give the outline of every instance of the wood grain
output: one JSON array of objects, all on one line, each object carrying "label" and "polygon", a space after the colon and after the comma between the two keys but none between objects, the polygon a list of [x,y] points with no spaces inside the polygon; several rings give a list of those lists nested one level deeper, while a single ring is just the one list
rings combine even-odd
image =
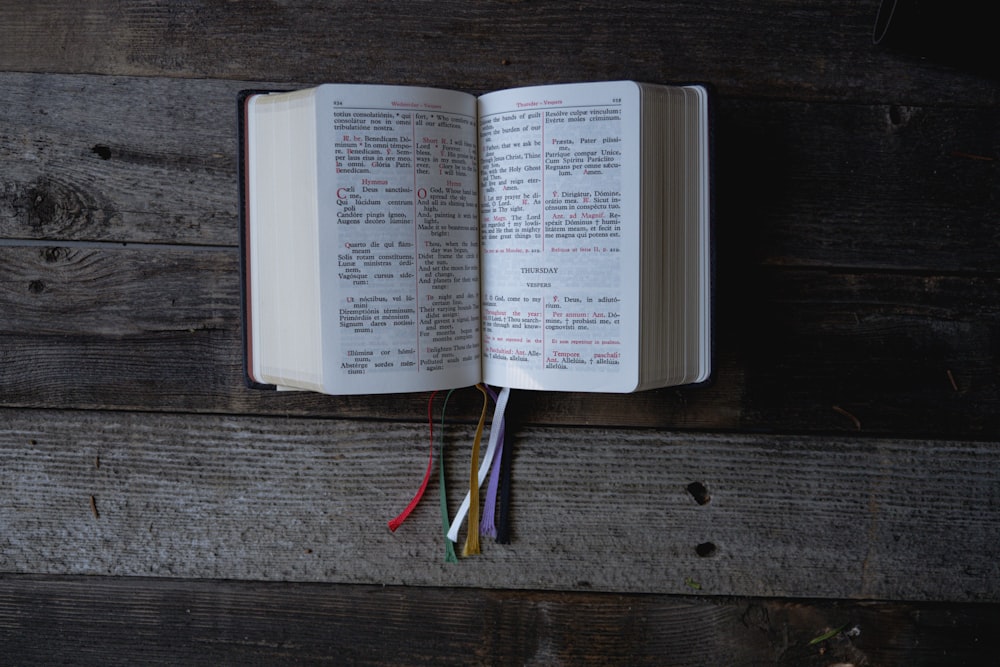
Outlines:
[{"label": "wood grain", "polygon": [[739,269],[758,263],[786,266],[843,267],[954,273],[996,272],[1000,234],[995,203],[999,188],[1000,128],[995,106],[974,108],[778,103],[750,103],[724,98],[719,102],[716,142],[717,243],[725,276],[739,276]]},{"label": "wood grain", "polygon": [[[403,508],[418,485],[427,461],[426,429],[417,426],[316,419],[6,410],[0,442],[0,570],[13,573],[142,576],[683,594],[919,600],[990,601],[1000,597],[1000,449],[995,442],[702,434],[661,431],[524,427],[513,438],[514,539],[509,547],[487,542],[482,556],[444,564],[436,479],[419,510],[393,535],[385,522]],[[446,431],[451,508],[459,503],[473,428],[450,425]],[[711,500],[701,505],[688,486],[702,484]],[[89,506],[93,495],[99,516]]]},{"label": "wood grain", "polygon": [[91,0],[69,4],[46,0],[29,3],[0,3],[0,22],[6,33],[0,44],[0,70],[288,81],[347,81],[403,83],[456,87],[476,92],[524,84],[628,78],[655,81],[704,80],[713,82],[724,94],[785,99],[898,103],[951,103],[957,93],[965,100],[993,104],[998,98],[993,79],[982,74],[872,47],[871,36],[878,4],[861,0],[742,3],[738,8],[689,1],[547,4],[495,1],[442,5],[438,2],[374,3],[295,1],[250,4],[235,11],[229,5],[200,0],[148,0],[110,3]]},{"label": "wood grain", "polygon": [[[7,577],[0,579],[0,647],[6,659],[16,663],[105,664],[233,664],[239,662],[258,664],[526,665],[780,665],[815,667],[843,664],[917,667],[942,664],[992,665],[992,637],[1000,628],[997,605],[966,607],[950,605],[685,598],[671,596],[489,591],[483,590],[305,584],[283,584],[106,577]],[[811,643],[817,638],[836,630],[828,640]]]},{"label": "wood grain", "polygon": [[26,75],[0,73],[7,103],[0,108],[0,156],[4,165],[0,182],[0,238],[45,239],[212,245],[236,245],[235,99],[239,85],[211,82]]}]

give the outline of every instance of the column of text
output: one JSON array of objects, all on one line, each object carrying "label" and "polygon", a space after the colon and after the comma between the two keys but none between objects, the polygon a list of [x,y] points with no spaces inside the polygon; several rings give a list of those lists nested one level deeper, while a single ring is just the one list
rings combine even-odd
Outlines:
[{"label": "column of text", "polygon": [[337,179],[335,220],[327,221],[337,226],[340,251],[337,258],[340,295],[341,369],[348,373],[360,374],[388,370],[438,371],[479,356],[478,285],[477,159],[473,119],[465,115],[405,107],[396,109],[337,109],[333,112]]},{"label": "column of text", "polygon": [[485,355],[492,360],[546,370],[613,371],[618,366],[622,341],[619,312],[622,217],[621,107],[612,100],[609,104],[552,108],[517,108],[481,118],[480,137],[483,164],[481,221],[485,292],[483,316]]}]

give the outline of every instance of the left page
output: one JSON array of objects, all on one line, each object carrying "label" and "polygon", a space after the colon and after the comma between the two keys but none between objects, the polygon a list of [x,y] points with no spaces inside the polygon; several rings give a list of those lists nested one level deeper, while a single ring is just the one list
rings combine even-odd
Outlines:
[{"label": "left page", "polygon": [[467,386],[481,380],[476,98],[461,92],[414,87],[343,84],[318,87],[317,114],[319,243],[324,392],[338,394],[353,394],[422,391]]}]

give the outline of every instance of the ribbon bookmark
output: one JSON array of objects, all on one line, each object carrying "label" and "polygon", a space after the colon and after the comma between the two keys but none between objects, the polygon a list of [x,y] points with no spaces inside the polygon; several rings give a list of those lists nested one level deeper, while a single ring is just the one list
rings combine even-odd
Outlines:
[{"label": "ribbon bookmark", "polygon": [[[447,536],[453,543],[457,541],[460,527],[470,510],[472,502],[472,490],[476,491],[476,512],[478,516],[478,489],[483,483],[488,473],[503,431],[502,425],[504,414],[509,397],[510,387],[504,387],[500,391],[496,401],[492,423],[490,429],[490,436],[486,453],[475,477],[475,467],[476,459],[473,460],[472,469],[473,473],[470,477],[470,490],[465,497],[450,526]],[[478,531],[478,526],[473,527],[470,521],[469,535]],[[474,444],[474,448],[478,456],[478,437]]]},{"label": "ribbon bookmark", "polygon": [[[505,420],[501,419],[499,426],[499,434],[497,447],[490,470],[490,476],[479,529],[481,536],[497,537],[497,530],[495,524],[495,514],[500,476],[500,467],[505,438]],[[497,395],[487,384],[486,388],[495,404],[498,399]],[[497,428],[494,424],[491,428],[491,441],[492,439],[492,429]]]},{"label": "ribbon bookmark", "polygon": [[441,420],[441,426],[439,430],[439,488],[439,500],[442,523],[442,532],[445,537],[444,541],[445,547],[445,563],[458,563],[452,540],[447,539],[449,527],[444,464],[444,437],[445,415],[449,399],[454,391],[454,389],[448,391],[442,407]]},{"label": "ribbon bookmark", "polygon": [[489,401],[489,396],[481,383],[475,386],[483,394],[483,405],[473,443],[471,458],[469,491],[470,503],[470,528],[467,532],[467,538],[461,554],[466,557],[480,553],[478,525],[473,528],[472,524],[478,524],[479,503],[478,494],[479,486],[476,482],[476,465],[478,461],[480,445]]},{"label": "ribbon bookmark", "polygon": [[507,440],[506,427],[504,431],[502,447],[497,456],[500,460],[500,483],[496,527],[497,531],[496,542],[500,544],[511,544],[511,500],[513,444],[513,440]]},{"label": "ribbon bookmark", "polygon": [[388,527],[393,533],[413,511],[421,499],[427,487],[431,474],[433,461],[434,441],[434,435],[432,413],[433,403],[437,390],[431,393],[428,402],[428,420],[430,436],[430,452],[426,472],[422,483],[415,495],[408,505],[399,515],[388,522]]}]

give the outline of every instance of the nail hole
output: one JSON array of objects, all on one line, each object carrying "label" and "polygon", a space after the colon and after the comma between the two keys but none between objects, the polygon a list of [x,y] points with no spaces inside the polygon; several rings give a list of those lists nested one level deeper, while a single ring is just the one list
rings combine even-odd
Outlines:
[{"label": "nail hole", "polygon": [[45,291],[46,287],[45,282],[38,280],[34,280],[29,283],[28,288],[29,291],[34,294],[38,294]]},{"label": "nail hole", "polygon": [[889,108],[889,116],[890,120],[893,125],[900,125],[903,121],[901,109],[898,105],[891,105]]},{"label": "nail hole", "polygon": [[106,160],[110,159],[111,155],[111,151],[110,147],[105,145],[98,144],[92,147],[92,152],[99,156],[102,160]]},{"label": "nail hole", "polygon": [[65,250],[58,247],[51,247],[43,250],[42,255],[47,263],[51,263],[59,261],[65,254]]},{"label": "nail hole", "polygon": [[695,548],[696,553],[700,557],[707,557],[711,556],[716,552],[717,548],[715,544],[711,542],[707,542],[699,544]]},{"label": "nail hole", "polygon": [[686,486],[687,490],[699,505],[705,505],[711,501],[711,497],[705,484],[701,482],[695,481]]}]

